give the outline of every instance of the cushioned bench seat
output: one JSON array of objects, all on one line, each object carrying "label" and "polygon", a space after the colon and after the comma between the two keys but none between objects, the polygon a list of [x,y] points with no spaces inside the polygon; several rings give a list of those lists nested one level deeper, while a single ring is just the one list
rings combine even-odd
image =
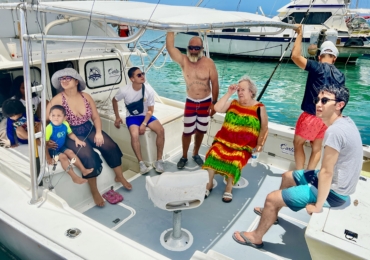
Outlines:
[{"label": "cushioned bench seat", "polygon": [[[154,108],[154,115],[161,123],[163,125],[176,119],[182,117],[184,113],[182,109],[167,105],[162,103],[156,102]],[[115,121],[115,117],[113,109],[111,102],[109,102],[109,103],[103,106],[97,104],[99,115],[103,118],[110,120]],[[119,113],[124,123],[123,125],[126,126],[125,122],[126,114],[126,109],[124,104],[122,100],[118,103],[119,105]]]}]

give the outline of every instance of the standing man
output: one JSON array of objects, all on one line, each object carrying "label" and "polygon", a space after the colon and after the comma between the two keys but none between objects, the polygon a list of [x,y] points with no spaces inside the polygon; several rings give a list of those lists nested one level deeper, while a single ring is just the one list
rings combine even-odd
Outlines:
[{"label": "standing man", "polygon": [[323,207],[337,207],[342,205],[348,200],[349,196],[355,192],[362,166],[363,154],[362,142],[360,134],[354,122],[348,117],[342,116],[342,112],[348,102],[349,96],[349,90],[344,87],[338,88],[334,86],[326,86],[320,89],[319,96],[315,99],[316,109],[316,114],[328,127],[325,134],[324,141],[324,151],[323,162],[320,170],[300,170],[285,172],[282,177],[282,182],[279,190],[273,192],[268,195],[263,208],[255,208],[254,210],[261,218],[257,229],[251,232],[234,232],[233,239],[238,243],[256,248],[263,247],[262,239],[264,235],[276,220],[279,210],[283,207],[288,207],[294,211],[296,211],[306,208],[308,214],[316,213],[320,213]]},{"label": "standing man", "polygon": [[171,58],[181,66],[186,85],[187,96],[185,105],[184,118],[184,130],[182,138],[183,156],[177,164],[178,169],[183,169],[188,160],[187,155],[191,140],[191,136],[195,133],[195,141],[192,158],[200,167],[204,163],[199,155],[199,151],[205,132],[206,134],[209,118],[215,114],[214,105],[217,101],[219,92],[218,75],[213,59],[203,56],[203,40],[199,37],[191,37],[187,51],[187,55],[182,54],[174,45],[174,32],[167,32],[166,46]]},{"label": "standing man", "polygon": [[164,133],[164,129],[160,122],[153,116],[155,100],[154,99],[154,91],[148,83],[145,83],[145,73],[141,71],[138,67],[133,67],[128,70],[128,76],[132,83],[120,88],[112,100],[114,112],[116,117],[114,124],[116,128],[120,128],[120,124],[123,122],[119,115],[117,102],[123,99],[126,105],[127,111],[126,124],[130,132],[131,138],[131,144],[135,154],[139,162],[140,170],[140,174],[145,174],[150,170],[143,161],[141,151],[139,139],[139,135],[143,135],[145,133],[146,127],[148,127],[157,134],[156,144],[157,148],[157,160],[153,165],[157,172],[161,173],[164,172],[164,163],[162,159],[165,138]]},{"label": "standing man", "polygon": [[294,140],[294,152],[296,167],[297,170],[304,169],[305,155],[303,147],[306,140],[310,140],[311,144],[312,150],[307,169],[311,170],[315,169],[321,157],[322,141],[327,127],[325,125],[320,118],[317,118],[315,114],[316,113],[314,100],[318,95],[322,86],[332,86],[341,87],[345,85],[345,78],[342,72],[341,72],[333,65],[339,53],[337,49],[333,43],[329,41],[324,42],[321,47],[321,52],[319,58],[319,62],[307,59],[301,55],[302,35],[302,25],[298,25],[296,30],[297,36],[293,49],[291,58],[297,66],[308,71],[308,76],[301,108],[303,112],[300,116],[296,124]]}]

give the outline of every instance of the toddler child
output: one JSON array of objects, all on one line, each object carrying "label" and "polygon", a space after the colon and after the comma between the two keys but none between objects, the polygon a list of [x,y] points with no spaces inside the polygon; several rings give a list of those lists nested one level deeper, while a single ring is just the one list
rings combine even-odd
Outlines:
[{"label": "toddler child", "polygon": [[52,165],[55,157],[56,156],[60,157],[58,159],[61,163],[63,168],[71,177],[74,183],[80,184],[88,182],[87,180],[80,177],[75,174],[72,167],[69,167],[69,159],[71,160],[75,157],[75,163],[76,167],[80,170],[83,176],[87,175],[93,171],[93,168],[87,170],[83,165],[80,160],[72,150],[64,146],[67,135],[71,139],[75,141],[76,147],[81,146],[85,147],[86,143],[78,139],[76,135],[72,131],[67,121],[65,121],[66,112],[63,106],[59,105],[54,105],[50,110],[49,119],[51,122],[46,128],[46,141],[53,141],[57,144],[57,148],[55,150],[47,149],[46,154],[47,162]]}]

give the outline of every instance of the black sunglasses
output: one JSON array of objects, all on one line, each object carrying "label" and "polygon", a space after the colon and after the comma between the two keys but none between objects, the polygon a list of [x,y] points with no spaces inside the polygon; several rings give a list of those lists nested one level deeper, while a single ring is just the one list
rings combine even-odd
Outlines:
[{"label": "black sunglasses", "polygon": [[136,74],[137,77],[142,78],[140,77],[145,76],[145,72],[140,73]]},{"label": "black sunglasses", "polygon": [[189,51],[190,50],[194,50],[198,51],[202,49],[204,47],[200,46],[188,46]]},{"label": "black sunglasses", "polygon": [[327,102],[331,101],[335,101],[337,102],[340,100],[334,99],[330,99],[326,97],[321,98],[321,99],[319,97],[315,97],[317,98],[314,98],[314,103],[317,104],[318,104],[320,100],[321,100],[321,102],[324,106]]}]

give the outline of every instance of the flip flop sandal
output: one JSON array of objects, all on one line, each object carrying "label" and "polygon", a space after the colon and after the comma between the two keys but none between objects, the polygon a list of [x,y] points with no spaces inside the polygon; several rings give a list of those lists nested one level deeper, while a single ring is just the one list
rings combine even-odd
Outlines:
[{"label": "flip flop sandal", "polygon": [[256,244],[252,243],[243,233],[246,231],[239,231],[239,235],[243,238],[244,241],[241,241],[236,238],[235,234],[232,235],[232,237],[237,243],[248,246],[258,249],[265,247],[263,243],[259,244]]},{"label": "flip flop sandal", "polygon": [[[226,203],[230,203],[232,201],[232,197],[233,197],[232,193],[226,192],[224,192],[222,199],[222,201]],[[231,199],[229,200],[224,200],[226,199]]]},{"label": "flip flop sandal", "polygon": [[[259,211],[255,209],[254,208],[254,213],[260,216],[262,216],[262,214],[263,208],[260,208],[260,211]],[[277,220],[272,224],[277,225],[279,223],[279,219],[275,219]]]},{"label": "flip flop sandal", "polygon": [[205,195],[205,199],[207,199],[210,194],[212,190],[213,189],[208,190],[206,189]]}]

